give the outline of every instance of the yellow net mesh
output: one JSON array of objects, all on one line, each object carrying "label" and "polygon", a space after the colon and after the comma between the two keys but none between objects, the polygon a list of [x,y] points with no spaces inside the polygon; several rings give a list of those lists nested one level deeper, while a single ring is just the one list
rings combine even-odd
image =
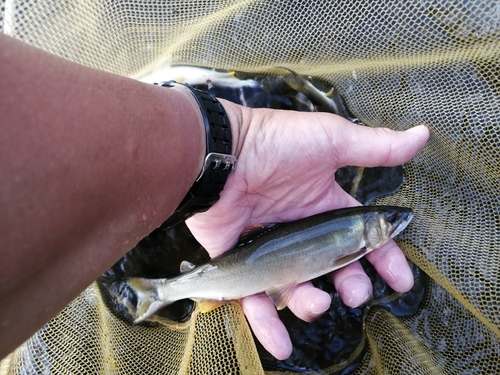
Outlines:
[{"label": "yellow net mesh", "polygon": [[[406,166],[406,183],[398,193],[375,202],[413,207],[415,219],[398,240],[406,255],[431,277],[424,305],[414,317],[398,318],[376,305],[365,312],[365,341],[368,349],[355,374],[381,374],[500,373],[499,343],[500,175],[499,101],[500,7],[496,1],[391,2],[379,1],[164,1],[1,1],[0,30],[56,54],[86,65],[136,78],[167,65],[190,65],[267,74],[279,65],[330,82],[340,91],[353,113],[368,125],[404,129],[423,122],[431,128],[431,139],[422,152]],[[240,307],[231,304],[208,315],[196,314],[185,324],[163,323],[158,327],[131,326],[110,314],[93,285],[43,329],[0,364],[0,373],[135,374],[165,373],[170,374],[255,374],[264,373]],[[325,373],[339,370],[331,367]]]}]

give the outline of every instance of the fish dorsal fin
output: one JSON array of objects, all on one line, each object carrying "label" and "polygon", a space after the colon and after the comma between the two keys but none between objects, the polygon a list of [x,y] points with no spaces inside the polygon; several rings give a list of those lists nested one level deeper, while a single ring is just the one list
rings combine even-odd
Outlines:
[{"label": "fish dorsal fin", "polygon": [[266,290],[266,294],[270,297],[273,302],[278,310],[284,309],[289,301],[295,288],[295,284],[291,285],[287,285],[274,288]]},{"label": "fish dorsal fin", "polygon": [[181,262],[180,267],[180,272],[183,273],[190,271],[195,268],[195,265],[192,263],[188,261],[185,260]]},{"label": "fish dorsal fin", "polygon": [[276,229],[279,225],[276,223],[261,223],[257,224],[250,225],[245,227],[241,233],[239,239],[239,245],[245,244],[250,242],[264,233],[266,233],[271,230]]},{"label": "fish dorsal fin", "polygon": [[343,267],[361,258],[365,255],[371,251],[365,247],[362,248],[354,253],[353,253],[333,261],[333,267],[332,271]]}]

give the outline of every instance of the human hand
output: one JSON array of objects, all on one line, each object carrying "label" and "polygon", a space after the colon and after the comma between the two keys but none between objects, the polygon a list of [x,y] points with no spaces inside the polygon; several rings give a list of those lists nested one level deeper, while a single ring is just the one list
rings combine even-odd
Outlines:
[{"label": "human hand", "polygon": [[[329,210],[361,204],[343,191],[334,179],[334,173],[339,168],[348,165],[368,167],[398,165],[409,161],[427,141],[429,133],[425,126],[416,127],[405,132],[398,132],[387,129],[362,127],[332,114],[244,108],[229,102],[221,100],[231,120],[235,153],[238,159],[237,167],[228,180],[218,202],[206,212],[195,215],[186,222],[193,234],[213,258],[233,248],[245,225],[268,222],[287,222]],[[279,318],[273,303],[264,293],[242,298],[241,303],[244,312],[257,338],[268,351],[278,359],[288,359],[293,349],[287,330]],[[366,256],[389,286],[400,292],[408,291],[413,285],[413,278],[404,255],[394,241],[390,242]],[[371,282],[359,263],[355,262],[329,275],[345,305],[355,307],[365,302],[373,295]],[[297,286],[287,306],[299,319],[312,322],[329,308],[331,300],[329,295],[306,282]]]}]

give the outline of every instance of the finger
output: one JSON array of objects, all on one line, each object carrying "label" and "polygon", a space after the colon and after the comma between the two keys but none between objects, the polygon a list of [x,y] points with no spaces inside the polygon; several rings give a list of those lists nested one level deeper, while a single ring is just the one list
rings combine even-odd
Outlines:
[{"label": "finger", "polygon": [[287,305],[290,310],[299,318],[307,322],[311,322],[319,317],[327,311],[331,304],[331,298],[329,294],[313,286],[312,282],[306,282],[296,286],[291,298]]},{"label": "finger", "polygon": [[288,333],[285,327],[279,318],[276,309],[274,305],[267,295],[263,294],[258,294],[243,298],[240,301],[244,312],[247,318],[251,328],[258,340],[269,353],[279,360],[284,360],[290,357],[292,350],[292,344]]},{"label": "finger", "polygon": [[[212,258],[216,257],[227,251],[235,246],[238,240],[239,235],[242,231],[244,227],[244,221],[239,219],[234,220],[231,224],[217,224],[222,221],[217,217],[213,218],[213,212],[208,213],[199,213],[186,220],[186,224],[193,235],[199,243],[203,245],[203,246]],[[225,215],[229,217],[231,215]]]},{"label": "finger", "polygon": [[394,291],[403,293],[408,291],[413,287],[414,281],[413,275],[403,252],[392,239],[390,242],[366,255],[367,260],[372,264],[380,275]]},{"label": "finger", "polygon": [[[382,128],[361,127],[352,123],[342,122],[339,126],[330,128],[343,136],[339,138],[332,135],[332,139],[339,139],[337,146],[337,154],[338,160],[341,166],[348,165],[352,165],[368,167],[385,166],[395,166],[406,162],[413,158],[426,142],[429,136],[429,131],[427,127],[423,125],[415,127],[403,132]],[[342,129],[338,128],[342,125]]]},{"label": "finger", "polygon": [[338,270],[331,274],[331,279],[340,297],[345,304],[350,307],[357,307],[366,302],[373,296],[373,288],[369,277],[367,276],[359,262],[354,262]]},{"label": "finger", "polygon": [[[235,246],[244,227],[248,222],[251,211],[240,202],[245,201],[245,194],[238,191],[234,192],[224,189],[220,195],[220,199],[209,211],[205,212],[199,213],[186,220],[186,224],[195,238],[205,248],[212,258],[216,257]],[[229,176],[230,179],[235,176]]]}]

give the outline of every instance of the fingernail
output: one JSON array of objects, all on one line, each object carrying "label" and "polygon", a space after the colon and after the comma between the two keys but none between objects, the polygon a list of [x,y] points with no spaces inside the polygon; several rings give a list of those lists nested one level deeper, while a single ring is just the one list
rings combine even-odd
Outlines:
[{"label": "fingernail", "polygon": [[369,290],[367,294],[366,294],[364,298],[361,298],[358,306],[367,303],[373,296],[373,291],[371,290]]},{"label": "fingernail", "polygon": [[416,126],[406,130],[405,132],[410,133],[417,133],[422,131],[422,129],[427,127],[426,125],[422,124],[417,126]]},{"label": "fingernail", "polygon": [[413,274],[408,266],[408,264],[405,259],[403,262],[395,260],[388,263],[386,270],[389,278],[384,278],[391,288],[397,292],[403,293],[409,291],[413,287],[414,281]]},{"label": "fingernail", "polygon": [[351,291],[351,295],[349,299],[343,302],[347,305],[347,306],[355,308],[369,301],[372,297],[372,289],[368,289],[363,291],[355,290]]},{"label": "fingernail", "polygon": [[308,311],[308,315],[312,318],[317,318],[324,314],[327,311],[331,304],[331,299],[330,295],[325,293],[326,294],[316,298],[309,306]]},{"label": "fingernail", "polygon": [[273,343],[270,347],[266,348],[273,356],[279,360],[285,360],[289,358],[291,356],[293,348],[291,344],[290,339],[286,340],[283,340],[277,339],[273,337]]},{"label": "fingernail", "polygon": [[410,276],[405,274],[403,275],[399,275],[395,277],[394,281],[391,286],[396,292],[404,293],[410,291],[414,284],[414,280],[413,275]]}]

